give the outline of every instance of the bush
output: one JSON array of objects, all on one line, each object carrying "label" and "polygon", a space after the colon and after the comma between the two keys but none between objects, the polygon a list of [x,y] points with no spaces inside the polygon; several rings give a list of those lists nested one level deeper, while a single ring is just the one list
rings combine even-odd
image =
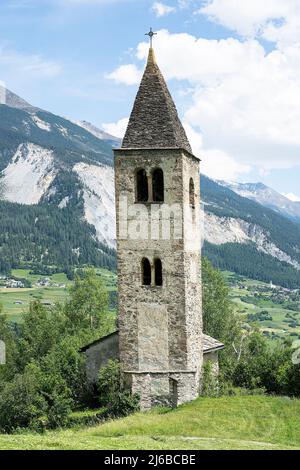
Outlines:
[{"label": "bush", "polygon": [[40,394],[39,390],[41,379],[40,371],[35,365],[30,365],[26,367],[24,374],[18,374],[12,381],[5,384],[0,396],[0,428],[2,432],[12,432],[21,427],[30,427],[45,415],[47,407],[46,399]]},{"label": "bush", "polygon": [[122,382],[122,377],[120,363],[117,361],[110,360],[107,365],[100,370],[99,375],[98,386],[99,402],[101,406],[107,406],[107,414],[112,417],[117,417],[126,416],[138,410],[139,406],[139,397],[136,395],[132,395],[128,390],[124,389]]},{"label": "bush", "polygon": [[57,391],[53,391],[55,392],[51,394],[51,403],[49,407],[48,406],[47,417],[48,427],[52,429],[64,426],[68,424],[68,417],[72,409],[72,401],[66,392],[61,394]]},{"label": "bush", "polygon": [[[108,296],[102,281],[92,269],[83,272],[81,278],[76,278],[75,284],[70,291],[70,296],[64,304],[58,304],[49,309],[37,301],[31,303],[29,312],[24,315],[22,323],[13,329],[6,318],[0,314],[0,338],[5,341],[7,348],[7,364],[0,367],[0,429],[4,432],[12,432],[17,429],[28,428],[40,431],[44,429],[67,425],[69,415],[72,409],[87,406],[93,397],[86,378],[85,357],[79,351],[82,346],[111,331],[112,322],[106,313]],[[118,388],[112,395],[112,408],[118,410],[121,406],[128,410],[133,406],[127,396],[117,397]]]},{"label": "bush", "polygon": [[36,430],[41,430],[45,428],[53,428],[65,425],[73,403],[70,391],[67,387],[63,379],[58,375],[45,374],[36,364],[32,363],[26,367],[24,373],[16,375],[14,380],[5,384],[0,397],[0,429],[4,432],[12,432],[20,428],[30,428]]},{"label": "bush", "polygon": [[56,372],[44,373],[42,375],[40,391],[45,400],[47,405],[45,414],[47,419],[47,427],[52,429],[66,425],[68,421],[68,416],[72,410],[73,401],[71,397],[71,390],[67,386],[66,382],[60,374]]}]

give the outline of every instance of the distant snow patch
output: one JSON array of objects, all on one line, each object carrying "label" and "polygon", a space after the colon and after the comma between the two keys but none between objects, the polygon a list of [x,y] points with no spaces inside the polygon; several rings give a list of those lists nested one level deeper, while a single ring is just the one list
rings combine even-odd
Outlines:
[{"label": "distant snow patch", "polygon": [[53,164],[53,152],[49,150],[31,143],[20,145],[11,162],[0,174],[0,180],[4,189],[3,194],[3,198],[8,201],[18,203],[30,205],[38,203],[49,187],[55,177],[55,172]]},{"label": "distant snow patch", "polygon": [[92,124],[86,121],[84,121],[72,120],[68,118],[69,121],[78,126],[81,127],[93,135],[101,140],[109,140],[114,141],[117,143],[115,144],[120,144],[120,139],[98,128]]},{"label": "distant snow patch", "polygon": [[36,115],[32,115],[32,119],[37,126],[41,129],[45,131],[50,132],[51,130],[51,125],[48,123],[42,120]]},{"label": "distant snow patch", "polygon": [[59,130],[64,137],[68,137],[68,130],[64,127],[60,125],[57,126]]},{"label": "distant snow patch", "polygon": [[90,165],[83,163],[79,163],[74,166],[74,170],[78,175],[84,187],[84,193],[85,217],[88,223],[95,227],[98,240],[114,248],[116,235],[115,228],[115,209],[114,186],[114,173],[112,168],[107,166],[102,166]]},{"label": "distant snow patch", "polygon": [[30,128],[29,124],[26,120],[22,120],[23,127],[26,134],[30,134]]},{"label": "distant snow patch", "polygon": [[292,193],[283,194],[285,193],[282,194],[291,201],[294,202],[300,202],[300,197]]}]

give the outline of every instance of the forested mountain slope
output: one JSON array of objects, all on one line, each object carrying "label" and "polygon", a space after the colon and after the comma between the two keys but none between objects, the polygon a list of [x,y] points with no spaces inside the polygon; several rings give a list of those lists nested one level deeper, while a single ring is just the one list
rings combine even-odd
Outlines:
[{"label": "forested mountain slope", "polygon": [[205,237],[206,241],[204,251],[214,264],[223,269],[228,269],[247,276],[296,288],[300,286],[300,228],[298,224],[275,212],[255,202],[240,196],[229,189],[220,185],[202,175],[202,197],[205,207]]},{"label": "forested mountain slope", "polygon": [[[112,146],[119,146],[119,140],[84,121],[74,122],[32,106],[11,92],[7,92],[7,105],[0,105],[0,270],[6,271],[13,267],[51,265],[67,270],[75,265],[90,264],[109,267],[115,267],[115,214],[113,158]],[[240,274],[292,287],[300,287],[300,226],[278,213],[236,193],[202,175],[201,193],[205,208],[204,236],[205,240],[204,253],[220,268],[235,271]]]}]

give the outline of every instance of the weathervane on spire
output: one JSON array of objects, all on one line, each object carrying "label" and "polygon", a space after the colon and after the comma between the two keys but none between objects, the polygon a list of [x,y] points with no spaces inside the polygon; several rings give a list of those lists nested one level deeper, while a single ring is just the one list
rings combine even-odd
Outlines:
[{"label": "weathervane on spire", "polygon": [[144,34],[150,37],[150,48],[152,48],[153,42],[153,37],[158,34],[154,32],[153,31],[151,26],[150,29],[149,33]]}]

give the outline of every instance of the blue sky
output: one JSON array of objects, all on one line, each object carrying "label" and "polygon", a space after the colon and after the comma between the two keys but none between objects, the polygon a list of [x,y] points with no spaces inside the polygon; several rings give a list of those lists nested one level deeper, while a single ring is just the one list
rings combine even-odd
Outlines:
[{"label": "blue sky", "polygon": [[147,52],[145,33],[151,25],[160,34],[154,39],[157,59],[166,78],[195,151],[203,159],[203,170],[212,177],[245,181],[262,181],[280,191],[300,195],[300,80],[300,11],[296,0],[270,0],[263,4],[257,0],[165,0],[158,2],[151,0],[2,0],[0,4],[0,80],[4,81],[7,87],[32,103],[62,116],[89,121],[121,135],[130,112]]}]

